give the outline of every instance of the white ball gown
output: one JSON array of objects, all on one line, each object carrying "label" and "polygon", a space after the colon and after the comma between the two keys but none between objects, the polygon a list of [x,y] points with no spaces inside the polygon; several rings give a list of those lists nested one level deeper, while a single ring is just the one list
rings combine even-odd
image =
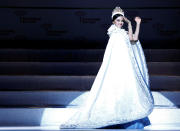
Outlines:
[{"label": "white ball gown", "polygon": [[130,42],[129,37],[125,29],[119,28],[113,24],[112,24],[108,30],[109,39],[105,51],[102,63],[89,93],[89,95],[83,106],[81,106],[73,116],[67,121],[60,125],[60,128],[100,128],[106,126],[125,123],[129,122],[146,117],[153,111],[154,101],[150,89],[150,84],[148,71],[146,62],[144,54],[139,39],[137,42],[133,43]]}]

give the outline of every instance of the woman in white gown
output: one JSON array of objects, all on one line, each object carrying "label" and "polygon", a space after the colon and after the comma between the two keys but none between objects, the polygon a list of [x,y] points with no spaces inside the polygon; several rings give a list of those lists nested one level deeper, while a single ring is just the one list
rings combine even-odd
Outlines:
[{"label": "woman in white gown", "polygon": [[[136,25],[136,30],[133,35],[131,23],[124,15],[124,11],[119,7],[116,7],[112,13],[112,19],[113,23],[108,30],[109,40],[107,45],[105,51],[102,63],[93,84],[88,97],[83,106],[79,108],[75,114],[66,122],[59,127],[64,128],[99,128],[107,126],[119,124],[123,124],[147,117],[151,113],[153,109],[154,102],[149,86],[150,88],[149,76],[145,58],[140,42],[138,39],[139,30],[141,21],[140,17],[135,17]],[[128,31],[122,28],[123,24],[123,20],[128,23]]]}]

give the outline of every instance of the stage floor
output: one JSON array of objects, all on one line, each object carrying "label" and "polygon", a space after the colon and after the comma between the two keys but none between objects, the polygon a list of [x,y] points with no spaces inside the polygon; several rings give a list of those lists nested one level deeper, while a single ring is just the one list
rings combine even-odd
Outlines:
[{"label": "stage floor", "polygon": [[171,125],[160,125],[147,127],[147,129],[59,129],[59,126],[25,126],[9,127],[0,127],[0,131],[2,130],[3,131],[118,131],[116,130],[123,131],[175,131],[179,130],[180,131],[180,127],[178,123],[177,124]]}]

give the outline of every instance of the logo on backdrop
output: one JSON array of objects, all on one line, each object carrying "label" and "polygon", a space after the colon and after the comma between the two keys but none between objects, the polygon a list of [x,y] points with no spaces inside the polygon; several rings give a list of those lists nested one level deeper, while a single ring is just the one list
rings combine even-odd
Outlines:
[{"label": "logo on backdrop", "polygon": [[75,15],[79,17],[79,19],[80,23],[87,24],[94,24],[101,20],[100,18],[92,18],[84,17],[88,14],[86,12],[82,11],[78,11],[74,13],[76,14]]}]

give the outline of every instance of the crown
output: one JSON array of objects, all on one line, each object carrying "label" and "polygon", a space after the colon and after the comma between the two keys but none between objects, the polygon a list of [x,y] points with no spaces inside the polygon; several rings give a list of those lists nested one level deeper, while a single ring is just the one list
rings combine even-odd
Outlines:
[{"label": "crown", "polygon": [[119,7],[115,7],[112,12],[112,19],[114,15],[119,14],[123,15],[124,17],[124,11]]}]

